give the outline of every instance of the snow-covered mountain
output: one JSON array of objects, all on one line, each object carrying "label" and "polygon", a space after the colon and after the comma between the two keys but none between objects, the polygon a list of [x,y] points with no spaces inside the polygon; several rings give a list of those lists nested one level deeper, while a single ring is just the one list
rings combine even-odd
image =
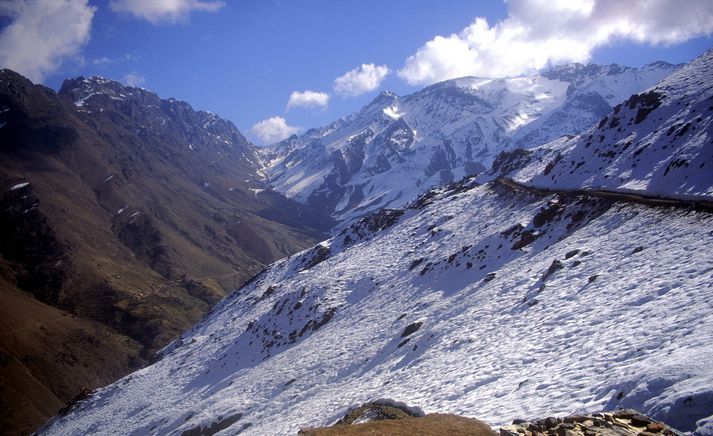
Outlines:
[{"label": "snow-covered mountain", "polygon": [[[496,426],[510,423],[513,418],[531,418],[622,407],[635,408],[682,431],[713,434],[713,281],[711,262],[713,215],[682,204],[659,207],[613,200],[579,188],[590,186],[584,165],[568,168],[570,155],[598,163],[598,150],[586,141],[606,136],[599,144],[614,149],[617,138],[637,137],[648,149],[636,154],[634,144],[601,167],[604,175],[625,167],[654,169],[653,175],[635,186],[643,193],[672,194],[708,198],[713,183],[694,168],[713,165],[711,147],[713,107],[701,103],[713,101],[713,50],[652,89],[629,100],[597,126],[569,141],[550,144],[560,152],[562,163],[537,158],[540,150],[499,155],[493,173],[481,184],[472,177],[426,193],[404,209],[386,209],[351,224],[334,237],[310,249],[277,262],[225,299],[201,322],[166,349],[158,362],[98,391],[44,428],[43,434],[105,434],[117,429],[134,434],[294,434],[299,427],[332,424],[351,406],[380,398],[391,398],[421,407],[425,412],[447,412],[476,417]],[[665,190],[657,189],[658,170],[684,154],[689,165],[678,165],[660,178],[672,177]],[[529,193],[494,178],[498,175],[510,175],[540,188]],[[702,119],[674,138],[667,126],[687,121],[690,113]],[[571,193],[543,192],[554,185],[575,188]],[[678,182],[695,179],[695,190]],[[653,133],[654,119],[664,134]],[[614,117],[619,117],[619,126],[610,127]]]},{"label": "snow-covered mountain", "polygon": [[579,136],[561,139],[525,152],[503,155],[498,167],[503,166],[509,155],[530,163],[524,167],[510,172],[507,168],[496,168],[494,172],[530,186],[566,189],[599,189],[636,194],[641,193],[679,199],[713,200],[713,171],[710,166],[713,159],[713,117],[713,82],[703,79],[713,75],[713,65],[705,62],[693,62],[645,92],[633,95],[602,119],[593,127]]},{"label": "snow-covered mountain", "polygon": [[589,127],[627,97],[653,85],[679,67],[657,61],[640,69],[611,65],[606,66],[574,64],[555,68],[540,75],[506,79],[462,78],[439,83],[403,98],[386,91],[360,111],[320,129],[313,129],[300,136],[294,136],[264,151],[268,162],[266,172],[273,187],[287,196],[314,207],[328,211],[336,218],[345,221],[385,207],[399,207],[430,188],[485,170],[500,151],[518,147],[531,147],[543,144],[566,134],[576,134]]}]

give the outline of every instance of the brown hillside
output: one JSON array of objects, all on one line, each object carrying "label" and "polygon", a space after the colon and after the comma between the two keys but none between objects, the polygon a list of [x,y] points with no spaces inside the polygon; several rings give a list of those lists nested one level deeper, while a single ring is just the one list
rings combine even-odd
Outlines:
[{"label": "brown hillside", "polygon": [[316,243],[332,221],[266,188],[259,180],[260,161],[254,147],[231,124],[210,113],[194,111],[186,102],[159,99],[155,94],[102,79],[77,79],[65,82],[59,94],[34,84],[7,69],[0,71],[0,181],[0,295],[2,299],[1,354],[0,425],[11,434],[34,429],[83,388],[101,386],[144,364],[159,349],[203,316],[215,302],[272,261]]}]

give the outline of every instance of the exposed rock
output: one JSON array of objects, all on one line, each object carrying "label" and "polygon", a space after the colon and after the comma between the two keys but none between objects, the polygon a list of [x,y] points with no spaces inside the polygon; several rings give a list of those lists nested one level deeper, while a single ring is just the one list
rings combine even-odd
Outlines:
[{"label": "exposed rock", "polygon": [[308,270],[315,266],[324,261],[329,257],[331,253],[329,247],[319,244],[318,243],[308,254],[312,257],[309,257],[304,266],[302,270]]},{"label": "exposed rock", "polygon": [[508,436],[525,435],[538,436],[542,435],[585,436],[593,435],[606,436],[643,435],[649,434],[660,435],[679,435],[680,433],[660,422],[656,422],[648,417],[633,410],[626,409],[610,412],[595,413],[590,415],[573,415],[561,418],[549,418],[533,421],[515,420],[512,425],[501,428],[500,432],[501,436]]},{"label": "exposed rock", "polygon": [[519,169],[523,167],[530,162],[532,151],[519,148],[513,150],[500,152],[495,158],[491,168],[491,172],[501,176],[505,176],[514,170]]},{"label": "exposed rock", "polygon": [[423,323],[424,322],[415,322],[410,324],[406,327],[401,335],[401,337],[405,337],[409,336],[419,330]]},{"label": "exposed rock", "polygon": [[495,279],[496,275],[496,273],[494,272],[490,272],[492,273],[488,273],[483,279],[483,282],[487,283]]},{"label": "exposed rock", "polygon": [[[242,417],[242,413],[238,413],[231,416],[224,418],[218,420],[205,427],[199,426],[183,432],[180,436],[210,436],[223,430],[231,426],[240,420]],[[252,425],[246,422],[238,431],[232,434],[236,434]]]},{"label": "exposed rock", "polygon": [[543,275],[541,280],[544,282],[545,281],[553,274],[561,269],[565,268],[563,264],[560,260],[556,259],[551,263],[551,264],[549,268],[547,269]]},{"label": "exposed rock", "polygon": [[551,221],[561,213],[564,209],[559,203],[555,202],[550,202],[547,206],[542,208],[533,218],[533,226],[540,227]]},{"label": "exposed rock", "polygon": [[632,95],[624,104],[628,106],[631,110],[638,106],[638,110],[634,122],[637,124],[641,123],[647,116],[651,112],[661,105],[662,101],[663,95],[653,90],[646,93],[636,94]]},{"label": "exposed rock", "polygon": [[521,232],[520,238],[512,245],[511,249],[516,250],[520,249],[530,244],[540,237],[541,233],[536,232],[532,230],[526,230]]}]

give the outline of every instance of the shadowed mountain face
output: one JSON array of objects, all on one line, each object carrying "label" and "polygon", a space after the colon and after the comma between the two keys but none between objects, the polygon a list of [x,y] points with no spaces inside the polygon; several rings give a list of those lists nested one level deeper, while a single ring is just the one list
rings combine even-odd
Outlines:
[{"label": "shadowed mountain face", "polygon": [[230,123],[208,112],[195,111],[185,102],[161,99],[153,93],[99,78],[66,80],[59,93],[32,83],[10,70],[1,70],[0,77],[0,294],[3,300],[0,327],[0,409],[0,426],[11,433],[31,431],[83,388],[103,385],[149,361],[153,353],[204,315],[215,302],[272,261],[314,244],[332,224],[331,220],[269,189],[261,182],[260,163],[256,149]]}]

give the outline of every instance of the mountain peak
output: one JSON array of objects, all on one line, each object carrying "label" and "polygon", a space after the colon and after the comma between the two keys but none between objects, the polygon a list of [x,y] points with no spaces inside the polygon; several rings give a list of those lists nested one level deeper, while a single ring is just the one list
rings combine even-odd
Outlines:
[{"label": "mountain peak", "polygon": [[617,64],[590,64],[573,63],[554,66],[542,72],[543,77],[569,82],[575,82],[593,78],[603,75],[615,75],[635,70],[631,67],[624,66]]},{"label": "mountain peak", "polygon": [[29,79],[26,78],[13,70],[7,68],[3,68],[1,69],[0,70],[0,80],[4,81],[7,80],[20,80],[29,82]]},{"label": "mountain peak", "polygon": [[130,97],[138,95],[154,99],[158,99],[157,95],[144,89],[126,85],[114,80],[99,76],[85,77],[81,76],[76,78],[64,80],[58,94],[70,97],[77,107],[84,106],[89,98],[99,95],[104,95],[113,100],[125,100]]},{"label": "mountain peak", "polygon": [[398,95],[390,90],[384,90],[366,106],[383,105],[389,104],[398,99]]},{"label": "mountain peak", "polygon": [[[660,61],[654,61],[647,64],[642,68],[646,69],[668,69],[676,67],[676,65],[663,61],[658,60]],[[677,65],[682,67],[682,64]]]}]

